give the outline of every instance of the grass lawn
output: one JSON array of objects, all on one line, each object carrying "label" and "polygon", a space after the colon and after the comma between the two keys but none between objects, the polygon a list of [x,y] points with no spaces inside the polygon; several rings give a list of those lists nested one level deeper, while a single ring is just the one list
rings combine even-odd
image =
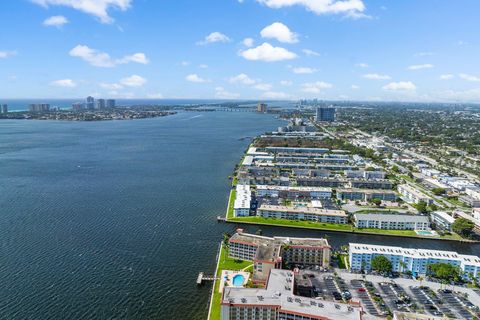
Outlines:
[{"label": "grass lawn", "polygon": [[236,189],[232,189],[230,192],[229,201],[227,211],[227,219],[235,218],[234,217],[234,204],[236,196]]},{"label": "grass lawn", "polygon": [[278,219],[257,217],[235,217],[227,220],[234,222],[240,222],[264,225],[284,226],[288,227],[305,228],[324,230],[343,231],[352,231],[352,226],[348,224],[334,224],[315,222]]},{"label": "grass lawn", "polygon": [[[219,256],[219,263],[216,275],[217,279],[220,277],[223,270],[241,270],[247,267],[253,263],[250,261],[246,261],[238,260],[228,257],[228,250],[222,244],[222,247]],[[216,281],[213,289],[214,291],[211,303],[211,311],[209,320],[220,320],[221,316],[221,300],[222,294],[218,292],[220,284],[220,281]]]}]

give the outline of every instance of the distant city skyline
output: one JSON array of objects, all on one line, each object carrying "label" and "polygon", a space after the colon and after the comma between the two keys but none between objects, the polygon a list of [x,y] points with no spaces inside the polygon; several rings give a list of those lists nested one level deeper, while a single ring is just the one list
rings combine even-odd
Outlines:
[{"label": "distant city skyline", "polygon": [[480,2],[474,0],[448,1],[434,0],[430,1],[316,0],[241,0],[203,1],[101,0],[90,2],[75,0],[27,0],[0,2],[0,18],[5,26],[0,47],[0,100],[17,99],[73,99],[90,96],[117,99],[192,99],[291,100],[318,98],[324,100],[450,102],[480,102],[480,41],[478,37]]}]

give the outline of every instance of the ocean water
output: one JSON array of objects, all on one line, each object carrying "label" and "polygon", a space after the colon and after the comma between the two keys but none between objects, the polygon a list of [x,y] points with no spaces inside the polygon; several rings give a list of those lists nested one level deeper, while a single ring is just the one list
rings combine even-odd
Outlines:
[{"label": "ocean water", "polygon": [[[224,215],[227,204],[230,182],[227,178],[249,144],[248,137],[272,130],[284,122],[271,116],[251,113],[213,112],[200,113],[182,112],[170,117],[130,121],[76,122],[22,120],[0,122],[0,319],[205,319],[211,286],[196,287],[197,272],[214,273],[216,249],[224,231],[232,232],[237,226],[215,222],[216,215]],[[262,232],[266,235],[311,236],[327,236],[333,246],[338,246],[353,241],[433,248],[480,254],[478,245],[435,241],[413,240],[265,227]]]}]

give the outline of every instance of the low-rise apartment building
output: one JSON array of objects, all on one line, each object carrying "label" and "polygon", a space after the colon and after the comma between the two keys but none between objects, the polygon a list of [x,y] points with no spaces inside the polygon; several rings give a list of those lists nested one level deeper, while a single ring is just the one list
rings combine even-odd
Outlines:
[{"label": "low-rise apartment building", "polygon": [[326,239],[316,238],[308,238],[266,237],[244,233],[240,230],[229,239],[229,256],[237,259],[254,261],[253,281],[262,283],[266,281],[271,270],[275,268],[282,268],[282,264],[295,265],[314,265],[328,268],[330,261],[331,248]]},{"label": "low-rise apartment building", "polygon": [[359,228],[387,229],[392,230],[430,230],[430,224],[428,216],[408,214],[380,213],[358,213],[354,215],[354,222],[356,227]]},{"label": "low-rise apartment building", "polygon": [[330,301],[321,301],[311,298],[294,295],[294,272],[285,270],[272,269],[269,275],[265,288],[256,288],[228,287],[224,289],[221,304],[221,320],[335,320],[339,319],[350,320],[362,320],[362,309],[359,303],[353,303],[347,304]]},{"label": "low-rise apartment building", "polygon": [[292,220],[305,220],[325,223],[346,224],[348,221],[348,215],[342,210],[331,210],[302,206],[288,207],[290,206],[268,205],[262,204],[257,210],[257,216],[265,218],[272,218]]},{"label": "low-rise apartment building", "polygon": [[356,170],[346,170],[348,171],[344,171],[344,175],[348,178],[354,178],[373,179],[384,179],[386,175],[385,172],[381,171],[376,171]]},{"label": "low-rise apartment building", "polygon": [[234,202],[234,216],[239,217],[245,216],[249,216],[250,212],[251,202],[251,193],[250,186],[245,184],[237,184],[236,189],[236,196]]},{"label": "low-rise apartment building", "polygon": [[430,213],[430,217],[432,222],[435,226],[437,228],[449,231],[453,230],[451,229],[452,225],[455,221],[455,218],[448,214],[448,213],[441,211],[434,211]]},{"label": "low-rise apartment building", "polygon": [[352,271],[362,271],[360,270],[370,271],[373,258],[381,255],[386,257],[392,264],[392,270],[396,272],[403,272],[410,271],[414,276],[421,275],[426,275],[428,272],[428,265],[436,263],[447,263],[460,268],[466,278],[474,277],[475,278],[480,278],[480,257],[471,255],[462,255],[452,251],[445,251],[426,249],[414,249],[390,246],[372,245],[367,244],[349,243],[349,264]]},{"label": "low-rise apartment building", "polygon": [[409,203],[413,203],[417,204],[421,202],[425,202],[429,205],[433,203],[433,199],[423,193],[419,190],[407,184],[403,184],[398,186],[398,192],[403,196],[405,201]]},{"label": "low-rise apartment building", "polygon": [[337,199],[344,201],[346,200],[359,201],[368,201],[374,199],[379,199],[383,201],[396,201],[397,197],[396,193],[394,191],[386,190],[362,189],[358,189],[353,188],[349,189],[337,189],[336,195]]},{"label": "low-rise apartment building", "polygon": [[319,199],[330,199],[332,194],[332,188],[312,187],[299,187],[283,186],[279,186],[257,185],[256,190],[256,195],[260,197],[276,197],[290,199],[304,198]]}]

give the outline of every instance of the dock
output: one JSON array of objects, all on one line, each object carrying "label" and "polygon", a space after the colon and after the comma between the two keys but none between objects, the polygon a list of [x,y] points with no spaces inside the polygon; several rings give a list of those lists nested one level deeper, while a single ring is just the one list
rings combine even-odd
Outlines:
[{"label": "dock", "polygon": [[226,222],[227,220],[225,217],[217,216],[217,222]]},{"label": "dock", "polygon": [[213,276],[205,276],[203,272],[200,272],[197,278],[197,282],[196,280],[197,285],[201,285],[206,281],[215,281],[216,278]]}]

